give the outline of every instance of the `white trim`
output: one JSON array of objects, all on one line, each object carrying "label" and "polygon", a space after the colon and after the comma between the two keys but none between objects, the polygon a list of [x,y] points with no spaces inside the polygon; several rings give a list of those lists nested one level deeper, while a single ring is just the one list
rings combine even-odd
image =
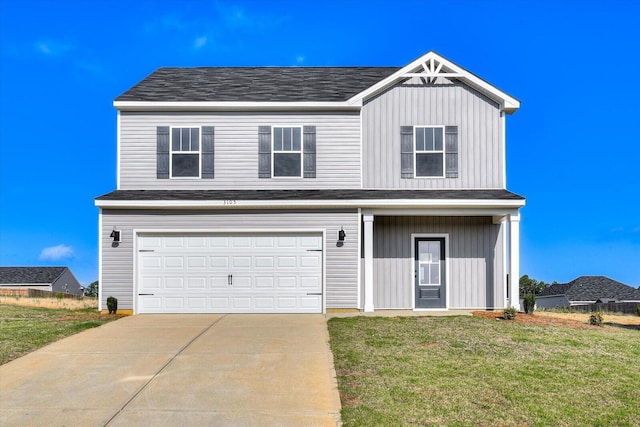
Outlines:
[{"label": "white trim", "polygon": [[372,312],[375,310],[374,301],[374,280],[373,276],[374,272],[373,259],[373,230],[374,216],[372,212],[368,210],[363,212],[364,234],[364,282],[364,303],[363,312]]},{"label": "white trim", "polygon": [[360,138],[359,143],[360,171],[359,169],[360,177],[360,189],[364,189],[364,170],[363,161],[364,163],[363,142],[364,138],[363,131],[363,114],[362,109],[359,114],[359,136]]},{"label": "white trim", "polygon": [[[181,125],[179,126],[169,126],[169,179],[174,180],[192,180],[201,179],[202,170],[202,126],[198,125]],[[199,129],[198,139],[198,151],[173,151],[173,129],[187,129],[185,128],[192,129],[196,128]],[[198,155],[198,176],[174,177],[173,174],[173,154],[185,154]],[[182,131],[180,133],[182,136]]]},{"label": "white trim", "polygon": [[211,208],[244,209],[258,208],[271,209],[300,207],[305,208],[321,207],[330,208],[369,208],[374,209],[378,208],[405,209],[421,208],[442,209],[464,209],[494,209],[486,213],[492,215],[506,214],[498,209],[516,209],[525,205],[525,201],[520,199],[497,200],[493,199],[363,199],[356,200],[350,199],[327,199],[325,200],[193,200],[95,200],[95,206],[105,208],[121,208],[142,209],[146,208],[169,209],[207,209]]},{"label": "white trim", "polygon": [[121,111],[232,111],[240,110],[245,111],[273,110],[280,111],[319,110],[360,110],[363,102],[350,103],[341,101],[331,102],[237,102],[219,102],[215,101],[201,102],[194,101],[190,102],[164,101],[162,102],[150,101],[114,101],[112,106]]},{"label": "white trim", "polygon": [[[392,86],[402,79],[417,75],[431,79],[435,77],[454,77],[459,79],[492,99],[496,100],[504,106],[504,111],[510,114],[516,111],[521,106],[519,101],[463,68],[444,58],[433,51],[430,51],[376,84],[349,99],[347,103],[355,105],[362,104],[365,99],[374,95]],[[428,71],[425,65],[428,61],[432,63],[436,61],[440,64],[437,70]],[[448,70],[443,73],[442,68],[443,64]]]},{"label": "white trim", "polygon": [[520,217],[519,212],[510,214],[508,217],[509,225],[509,257],[510,297],[509,306],[516,308],[516,311],[520,309],[519,287],[520,269]]},{"label": "white trim", "polygon": [[[446,155],[445,144],[446,146],[445,137],[445,125],[413,125],[413,140],[412,144],[413,152],[414,179],[442,179],[446,177],[446,164],[445,159]],[[427,176],[417,175],[417,156],[419,153],[424,154],[442,154],[442,176]],[[425,129],[434,129],[438,128],[442,130],[442,150],[435,150],[435,135],[434,138],[434,150],[417,150],[417,140],[416,133],[418,128]]]},{"label": "white trim", "polygon": [[503,188],[507,188],[506,160],[506,119],[504,111],[502,111],[503,107],[501,104],[501,109],[499,117],[500,127],[500,134],[502,141],[501,140],[502,156],[501,160],[502,174],[502,182]]},{"label": "white trim", "polygon": [[[271,179],[298,179],[304,177],[304,130],[302,125],[271,125]],[[300,176],[275,176],[275,156],[276,152],[275,147],[275,128],[284,129],[291,129],[296,128],[300,129],[300,150],[293,150],[289,151],[279,150],[278,153],[285,154],[300,154]],[[293,140],[292,142],[292,149],[293,147]],[[283,142],[284,144],[284,137]]]},{"label": "white trim", "polygon": [[271,233],[269,234],[282,233],[295,235],[307,233],[312,234],[320,234],[322,237],[322,296],[322,302],[321,313],[326,314],[326,254],[328,246],[326,228],[298,228],[294,229],[270,228],[240,229],[231,230],[227,229],[211,228],[200,229],[152,228],[147,229],[143,228],[134,228],[132,231],[133,245],[133,292],[133,303],[132,305],[134,314],[139,314],[137,296],[139,284],[138,269],[138,240],[141,234],[225,234],[230,235]]},{"label": "white trim", "polygon": [[[408,273],[410,279],[409,283],[411,283],[411,289],[412,309],[415,311],[445,311],[450,309],[450,274],[449,251],[449,233],[411,233],[410,245],[411,245],[411,267]],[[414,270],[415,266],[415,242],[416,238],[444,238],[445,248],[445,308],[415,308],[415,274]]]},{"label": "white trim", "polygon": [[121,118],[120,111],[117,111],[117,116],[116,133],[117,131],[116,140],[117,145],[116,150],[117,159],[116,157],[116,190],[121,188],[120,182],[121,184],[121,124]]},{"label": "white trim", "polygon": [[103,218],[102,213],[102,209],[99,209],[98,222],[98,259],[99,263],[98,268],[98,310],[102,311],[102,300],[103,278],[103,263],[102,234]]},{"label": "white trim", "polygon": [[357,235],[357,295],[356,308],[361,309],[362,307],[362,273],[361,260],[363,259],[362,246],[362,209],[358,208]]}]

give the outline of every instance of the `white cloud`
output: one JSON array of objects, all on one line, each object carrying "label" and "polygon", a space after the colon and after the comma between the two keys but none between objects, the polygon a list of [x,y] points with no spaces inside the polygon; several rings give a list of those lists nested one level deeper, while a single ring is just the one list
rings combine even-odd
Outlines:
[{"label": "white cloud", "polygon": [[305,60],[305,57],[301,55],[297,56],[296,60],[297,64],[303,64]]},{"label": "white cloud", "polygon": [[207,36],[203,36],[196,38],[194,44],[194,48],[198,49],[201,48],[207,44]]},{"label": "white cloud", "polygon": [[61,55],[75,48],[71,44],[50,40],[40,40],[35,42],[35,49],[40,53],[47,56],[57,56]]},{"label": "white cloud", "polygon": [[41,251],[39,258],[41,260],[57,261],[59,260],[71,258],[74,256],[73,249],[70,247],[63,244],[59,245],[45,248]]}]

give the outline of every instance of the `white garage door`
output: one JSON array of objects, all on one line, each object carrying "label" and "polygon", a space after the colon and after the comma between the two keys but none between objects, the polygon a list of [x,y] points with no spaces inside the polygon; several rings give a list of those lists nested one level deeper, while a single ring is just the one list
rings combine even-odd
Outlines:
[{"label": "white garage door", "polygon": [[138,238],[138,250],[137,313],[322,313],[322,236],[318,234],[279,234],[141,234]]}]

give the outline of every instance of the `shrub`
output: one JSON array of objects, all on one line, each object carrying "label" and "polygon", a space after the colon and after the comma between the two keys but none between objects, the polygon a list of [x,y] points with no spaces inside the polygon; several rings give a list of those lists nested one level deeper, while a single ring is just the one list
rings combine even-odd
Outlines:
[{"label": "shrub", "polygon": [[107,299],[107,305],[109,314],[115,314],[117,311],[117,298],[113,297],[114,296],[109,296]]},{"label": "shrub", "polygon": [[524,296],[523,301],[524,310],[526,314],[533,314],[535,308],[535,304],[536,300],[534,294],[528,294]]},{"label": "shrub", "polygon": [[510,307],[505,309],[504,310],[503,316],[505,320],[514,320],[516,316],[517,312],[515,308],[514,307]]},{"label": "shrub", "polygon": [[60,300],[61,299],[65,296],[64,295],[62,292],[57,292],[55,296],[56,298]]},{"label": "shrub", "polygon": [[637,307],[636,312],[637,310],[637,315],[640,316],[640,303]]},{"label": "shrub", "polygon": [[592,325],[598,326],[602,326],[603,321],[603,317],[602,313],[600,311],[591,313],[589,320],[589,324]]}]

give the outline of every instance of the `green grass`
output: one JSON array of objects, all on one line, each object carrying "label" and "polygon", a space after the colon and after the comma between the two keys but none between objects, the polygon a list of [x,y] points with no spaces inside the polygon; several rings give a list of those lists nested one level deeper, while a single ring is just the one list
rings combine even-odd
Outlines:
[{"label": "green grass", "polygon": [[356,317],[329,319],[329,329],[342,403],[342,419],[345,426],[394,426],[417,425],[494,426],[574,426],[640,426],[640,331],[618,328],[573,329],[564,327],[545,327],[470,317],[417,317],[395,318]]},{"label": "green grass", "polygon": [[110,316],[99,315],[94,308],[74,311],[62,309],[53,309],[0,304],[0,365],[52,342],[87,329],[99,326],[118,317]]}]

